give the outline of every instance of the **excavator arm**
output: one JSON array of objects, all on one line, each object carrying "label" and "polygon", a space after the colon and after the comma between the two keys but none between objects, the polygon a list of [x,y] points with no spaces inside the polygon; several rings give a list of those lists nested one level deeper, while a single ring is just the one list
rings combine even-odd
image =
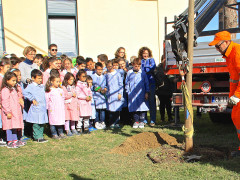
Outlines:
[{"label": "excavator arm", "polygon": [[[165,39],[171,41],[172,52],[174,53],[177,63],[182,62],[187,58],[183,56],[183,52],[186,51],[187,53],[187,49],[188,43],[187,45],[188,27],[188,9],[186,9],[183,13],[179,15],[176,19],[173,26],[174,29],[171,33],[166,35]],[[211,0],[206,4],[207,0],[195,0],[195,6],[194,10],[195,16],[194,22],[195,20],[194,41],[194,47],[197,45],[196,40],[203,30],[224,4],[227,0]],[[201,9],[201,13],[198,13],[199,9]]]}]

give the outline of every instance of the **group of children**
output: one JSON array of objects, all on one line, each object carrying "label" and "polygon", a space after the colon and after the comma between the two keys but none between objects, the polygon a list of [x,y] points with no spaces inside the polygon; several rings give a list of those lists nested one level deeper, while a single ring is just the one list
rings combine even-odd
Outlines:
[{"label": "group of children", "polygon": [[[119,69],[119,64],[126,63],[124,58],[109,60],[106,55],[102,54],[98,56],[98,62],[95,64],[91,58],[84,59],[82,56],[77,57],[76,66],[73,67],[71,59],[67,57],[60,58],[56,57],[47,58],[43,64],[39,63],[39,68],[31,70],[31,79],[27,79],[22,83],[21,73],[27,73],[19,70],[17,65],[13,66],[8,58],[3,58],[0,63],[1,105],[1,115],[2,123],[0,127],[6,132],[7,148],[17,148],[26,144],[21,138],[24,133],[24,123],[31,123],[33,140],[40,143],[47,142],[43,136],[45,124],[49,123],[51,134],[53,139],[65,138],[64,130],[67,136],[79,135],[82,133],[88,133],[93,130],[106,128],[106,111],[108,116],[108,123],[111,128],[119,128],[120,116],[121,111],[127,108],[130,113],[134,121],[133,128],[144,128],[144,121],[146,118],[146,111],[148,111],[148,102],[149,84],[147,76],[145,72],[141,70],[141,59],[135,58],[132,63],[132,69],[126,69],[126,67]],[[1,141],[1,145],[4,145],[4,141]]]}]

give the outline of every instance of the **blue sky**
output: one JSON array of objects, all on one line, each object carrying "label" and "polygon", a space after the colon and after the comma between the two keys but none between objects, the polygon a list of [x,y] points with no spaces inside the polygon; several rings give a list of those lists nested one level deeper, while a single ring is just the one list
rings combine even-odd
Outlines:
[{"label": "blue sky", "polygon": [[[219,21],[218,12],[214,17],[205,28],[204,31],[211,30],[216,30],[218,29],[218,25]],[[197,42],[203,42],[212,41],[214,38],[214,36],[207,36],[203,37],[199,37],[197,40]],[[237,37],[238,38],[240,38],[240,34],[238,32]],[[237,2],[240,2],[240,0],[237,0]]]}]

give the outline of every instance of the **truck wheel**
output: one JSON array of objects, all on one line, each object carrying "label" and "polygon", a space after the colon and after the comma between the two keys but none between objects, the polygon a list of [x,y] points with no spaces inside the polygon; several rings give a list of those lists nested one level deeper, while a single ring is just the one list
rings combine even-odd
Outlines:
[{"label": "truck wheel", "polygon": [[212,122],[215,123],[223,123],[227,124],[228,123],[232,123],[231,114],[230,112],[209,112],[209,116]]}]

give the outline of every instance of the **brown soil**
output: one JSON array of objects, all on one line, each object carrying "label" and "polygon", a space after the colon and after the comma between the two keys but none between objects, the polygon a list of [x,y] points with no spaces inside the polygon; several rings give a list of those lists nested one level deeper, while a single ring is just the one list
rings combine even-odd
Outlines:
[{"label": "brown soil", "polygon": [[138,134],[131,137],[127,138],[125,142],[124,142],[119,146],[112,149],[110,153],[115,153],[124,155],[128,155],[128,154],[145,150],[149,149],[154,148],[160,147],[161,145],[166,144],[173,146],[179,146],[179,144],[175,138],[165,133],[159,132],[154,132],[156,133],[150,132],[145,132]]},{"label": "brown soil", "polygon": [[[228,159],[230,154],[230,150],[227,148],[212,147],[202,146],[195,146],[192,152],[186,153],[184,151],[184,145],[181,147],[172,147],[168,145],[164,145],[148,153],[147,155],[151,161],[152,160],[154,163],[175,162],[192,162],[199,161],[204,162],[215,161],[224,159]],[[193,159],[188,161],[188,156],[192,156],[191,155],[201,156],[202,157],[198,160],[199,159]]]}]

